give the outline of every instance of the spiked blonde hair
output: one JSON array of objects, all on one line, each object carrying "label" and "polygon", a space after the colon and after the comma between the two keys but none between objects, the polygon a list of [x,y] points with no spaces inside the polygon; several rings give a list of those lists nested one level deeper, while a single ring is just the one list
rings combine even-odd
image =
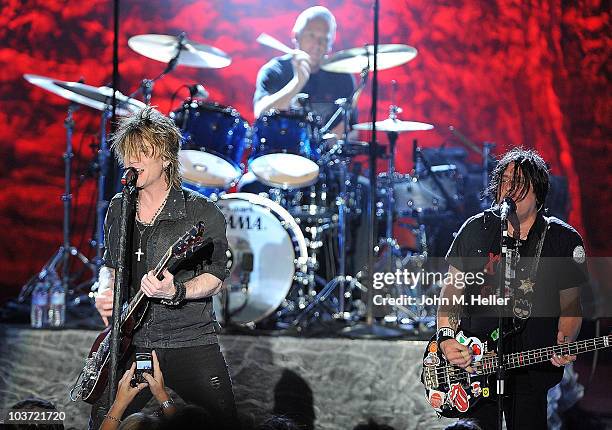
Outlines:
[{"label": "spiked blonde hair", "polygon": [[182,179],[180,175],[178,155],[181,146],[182,136],[180,131],[173,121],[151,106],[146,106],[138,112],[128,117],[120,119],[116,130],[111,137],[112,143],[111,148],[120,164],[125,167],[125,160],[131,157],[137,158],[141,153],[149,157],[160,158],[168,165],[164,169],[168,186],[180,188]]}]

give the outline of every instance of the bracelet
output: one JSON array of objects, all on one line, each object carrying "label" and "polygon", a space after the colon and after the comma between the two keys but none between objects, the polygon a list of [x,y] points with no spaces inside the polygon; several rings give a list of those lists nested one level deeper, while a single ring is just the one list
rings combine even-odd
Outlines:
[{"label": "bracelet", "polygon": [[105,419],[110,419],[108,420],[114,421],[118,423],[121,423],[121,420],[111,415],[107,414],[104,415]]},{"label": "bracelet", "polygon": [[436,334],[436,340],[438,345],[439,345],[444,341],[455,338],[455,332],[452,328],[448,327],[442,327],[440,328],[439,328]]},{"label": "bracelet", "polygon": [[166,409],[171,407],[174,405],[174,401],[170,398],[170,399],[165,401],[160,404],[161,409]]},{"label": "bracelet", "polygon": [[161,303],[168,306],[178,306],[185,298],[186,292],[186,288],[183,282],[174,280],[174,284],[176,291],[174,296],[170,299],[161,299]]}]

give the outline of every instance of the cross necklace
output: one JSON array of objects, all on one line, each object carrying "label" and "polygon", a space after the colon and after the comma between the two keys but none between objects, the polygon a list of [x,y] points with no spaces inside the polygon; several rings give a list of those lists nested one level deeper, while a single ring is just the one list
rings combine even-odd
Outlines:
[{"label": "cross necklace", "polygon": [[[143,235],[147,227],[152,226],[161,212],[165,205],[167,201],[169,194],[168,192],[165,199],[162,203],[157,210],[149,223],[142,222],[140,218],[139,201],[137,198],[136,203],[136,227],[139,233],[139,238],[138,251],[134,253],[137,257],[137,261],[140,262],[141,258],[145,254],[142,250],[142,241]],[[139,226],[141,223],[144,227],[141,231]]]}]

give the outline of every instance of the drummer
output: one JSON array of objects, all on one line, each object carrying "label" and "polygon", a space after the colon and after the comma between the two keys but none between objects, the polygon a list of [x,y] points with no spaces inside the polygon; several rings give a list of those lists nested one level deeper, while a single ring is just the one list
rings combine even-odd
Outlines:
[{"label": "drummer", "polygon": [[[331,51],[336,31],[336,20],[330,10],[322,6],[314,6],[303,11],[296,20],[292,32],[295,53],[274,58],[264,65],[258,73],[254,98],[254,114],[256,118],[266,111],[273,109],[284,111],[296,107],[296,96],[301,93],[307,94],[312,110],[322,118],[323,125],[329,120],[338,107],[333,103],[340,98],[350,98],[354,92],[355,84],[353,76],[349,74],[328,72],[320,69],[323,58]],[[338,135],[342,136],[341,116],[330,129]]]},{"label": "drummer", "polygon": [[[255,119],[264,113],[273,109],[283,111],[299,108],[297,100],[299,94],[308,94],[308,104],[313,112],[321,118],[321,124],[325,125],[331,118],[337,109],[335,101],[340,98],[351,98],[355,89],[354,77],[350,74],[328,72],[320,68],[322,61],[331,50],[336,32],[336,20],[330,10],[322,6],[313,6],[300,13],[295,22],[292,33],[295,50],[293,54],[288,54],[274,58],[267,63],[259,70],[253,102]],[[255,177],[249,171],[240,181],[239,190],[249,192],[267,192],[269,188],[255,181]],[[344,125],[341,114],[328,129],[338,137],[342,137]],[[356,109],[351,119],[351,123],[356,123]]]}]

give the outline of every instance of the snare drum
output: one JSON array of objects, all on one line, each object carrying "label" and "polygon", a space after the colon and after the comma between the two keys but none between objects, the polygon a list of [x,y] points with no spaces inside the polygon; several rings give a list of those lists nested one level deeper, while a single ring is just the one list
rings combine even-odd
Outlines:
[{"label": "snare drum", "polygon": [[175,122],[183,132],[184,141],[179,156],[181,167],[181,175],[185,181],[197,186],[228,188],[240,178],[242,171],[241,163],[244,151],[247,146],[249,125],[234,108],[214,103],[195,101],[172,113]]},{"label": "snare drum", "polygon": [[[224,214],[227,222],[227,234],[232,264],[229,277],[225,281],[225,294],[229,294],[229,309],[232,323],[243,324],[259,322],[274,312],[283,302],[290,292],[297,271],[305,270],[307,255],[306,241],[299,227],[291,215],[279,205],[264,197],[247,193],[233,193],[222,195],[216,203]],[[223,315],[221,299],[216,295],[214,299],[216,313]]]},{"label": "snare drum", "polygon": [[253,127],[253,151],[249,159],[249,169],[266,185],[286,189],[303,187],[316,182],[319,172],[317,161],[321,156],[316,144],[316,126],[311,114],[305,115],[295,112],[275,112],[264,114],[257,119]]}]

